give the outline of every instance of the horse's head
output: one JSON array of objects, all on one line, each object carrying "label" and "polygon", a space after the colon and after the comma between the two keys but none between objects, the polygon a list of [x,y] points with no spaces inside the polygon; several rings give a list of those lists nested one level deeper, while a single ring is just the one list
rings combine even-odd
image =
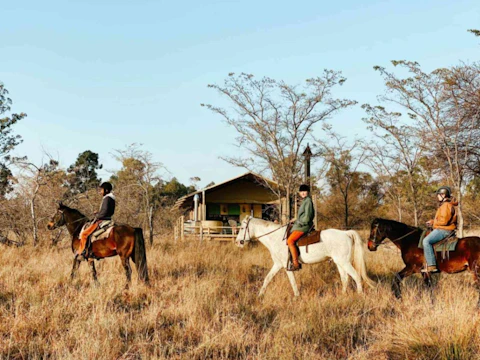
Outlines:
[{"label": "horse's head", "polygon": [[368,241],[368,249],[371,251],[376,251],[378,247],[383,241],[387,236],[385,229],[385,223],[381,221],[381,219],[376,218],[378,219],[373,220],[373,221],[371,225],[370,235]]},{"label": "horse's head", "polygon": [[66,225],[65,215],[64,212],[66,207],[62,202],[58,202],[58,208],[57,210],[47,225],[47,229],[49,230],[53,230],[65,225]]},{"label": "horse's head", "polygon": [[241,227],[239,229],[237,237],[235,243],[238,247],[243,248],[250,240],[251,242],[251,233],[250,224],[251,218],[252,217],[248,216],[242,221]]}]

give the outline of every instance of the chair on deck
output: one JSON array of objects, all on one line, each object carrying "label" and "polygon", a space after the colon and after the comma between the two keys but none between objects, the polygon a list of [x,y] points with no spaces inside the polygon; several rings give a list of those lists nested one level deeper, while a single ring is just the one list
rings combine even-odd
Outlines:
[{"label": "chair on deck", "polygon": [[238,231],[237,222],[236,220],[231,219],[229,220],[228,221],[229,226],[232,228],[232,234],[235,235],[236,235]]}]

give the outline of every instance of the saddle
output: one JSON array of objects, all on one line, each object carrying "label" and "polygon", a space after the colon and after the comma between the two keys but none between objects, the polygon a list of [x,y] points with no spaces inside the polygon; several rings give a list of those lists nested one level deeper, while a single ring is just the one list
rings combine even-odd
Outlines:
[{"label": "saddle", "polygon": [[[450,251],[455,251],[459,239],[456,235],[456,231],[452,231],[447,237],[440,241],[434,244],[433,247],[436,252],[442,252],[442,259],[445,259]],[[432,230],[428,229],[422,232],[418,246],[419,248],[423,249],[423,239],[428,235],[429,235]]]},{"label": "saddle", "polygon": [[[310,230],[299,238],[295,243],[296,246],[300,254],[300,248],[298,247],[305,247],[305,250],[307,254],[308,252],[308,245],[309,245],[321,242],[321,231],[323,230],[316,231],[318,230],[314,230],[314,226],[312,226]],[[291,225],[287,228],[287,232],[286,237],[287,237],[287,239],[291,232],[292,225]]]}]

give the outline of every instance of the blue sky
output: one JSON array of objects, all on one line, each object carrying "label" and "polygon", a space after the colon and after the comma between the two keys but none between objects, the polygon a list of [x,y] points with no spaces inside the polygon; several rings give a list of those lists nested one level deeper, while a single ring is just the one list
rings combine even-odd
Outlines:
[{"label": "blue sky", "polygon": [[[460,61],[478,61],[480,53],[480,39],[468,33],[467,29],[480,28],[480,2],[471,0],[449,1],[314,1],[152,1],[20,1],[2,3],[0,7],[0,77],[14,102],[13,112],[27,112],[28,116],[14,130],[23,136],[24,143],[15,150],[15,155],[26,155],[39,163],[43,147],[67,167],[86,149],[98,152],[105,169],[100,174],[106,179],[108,171],[120,168],[110,153],[132,143],[139,143],[167,168],[166,178],[175,176],[187,185],[191,176],[200,176],[200,187],[212,181],[220,182],[244,172],[218,159],[222,155],[237,155],[239,150],[235,145],[235,133],[216,115],[201,107],[201,103],[224,104],[217,93],[206,87],[210,83],[222,83],[229,72],[247,72],[259,77],[268,76],[296,85],[326,69],[341,70],[348,80],[334,95],[374,104],[383,90],[381,78],[371,69],[375,65],[387,66],[392,59],[416,60],[427,70],[456,64]],[[331,121],[336,131],[347,137],[367,134],[359,106],[337,116]]]}]

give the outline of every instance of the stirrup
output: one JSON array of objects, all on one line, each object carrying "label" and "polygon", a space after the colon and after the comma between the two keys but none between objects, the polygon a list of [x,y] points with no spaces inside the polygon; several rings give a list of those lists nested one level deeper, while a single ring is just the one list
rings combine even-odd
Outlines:
[{"label": "stirrup", "polygon": [[302,269],[302,264],[300,263],[298,263],[298,267],[293,264],[293,262],[290,262],[289,265],[286,270],[289,271],[298,271]]},{"label": "stirrup", "polygon": [[440,272],[436,265],[430,265],[425,268],[425,267],[421,269],[421,273],[438,273]]}]

